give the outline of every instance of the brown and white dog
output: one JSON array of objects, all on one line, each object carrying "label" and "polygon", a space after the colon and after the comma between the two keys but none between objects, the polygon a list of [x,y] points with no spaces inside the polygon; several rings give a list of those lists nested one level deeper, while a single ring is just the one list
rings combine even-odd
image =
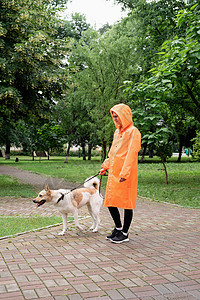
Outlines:
[{"label": "brown and white dog", "polygon": [[45,203],[53,203],[56,208],[61,212],[63,221],[63,230],[58,235],[64,235],[67,229],[67,217],[68,213],[72,213],[74,217],[75,224],[79,229],[83,228],[79,225],[78,216],[78,209],[86,205],[87,205],[88,210],[93,219],[93,224],[90,229],[94,232],[97,232],[100,221],[100,216],[99,218],[100,211],[103,201],[103,197],[99,193],[99,179],[96,177],[89,180],[87,179],[85,183],[83,188],[80,188],[72,191],[63,189],[55,190],[50,190],[48,185],[45,185],[45,188],[38,194],[37,198],[32,201],[37,204],[37,208]]}]

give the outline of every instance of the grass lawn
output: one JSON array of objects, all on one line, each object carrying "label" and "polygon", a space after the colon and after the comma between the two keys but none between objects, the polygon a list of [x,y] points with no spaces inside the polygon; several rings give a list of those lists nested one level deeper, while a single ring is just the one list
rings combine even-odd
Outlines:
[{"label": "grass lawn", "polygon": [[34,197],[36,196],[36,192],[32,186],[18,182],[17,179],[14,179],[9,176],[5,175],[0,175],[0,197],[12,196],[19,197],[27,198],[30,197]]},{"label": "grass lawn", "polygon": [[[168,186],[165,182],[165,175],[162,164],[156,156],[154,159],[150,159],[146,158],[145,162],[139,165],[139,176],[138,195],[162,202],[168,202],[177,204],[182,206],[189,207],[200,208],[200,162],[193,162],[187,157],[183,157],[181,163],[176,162],[177,158],[170,159],[166,164],[168,173],[169,181]],[[90,161],[84,161],[80,158],[70,157],[68,164],[64,164],[65,157],[51,157],[49,161],[44,158],[40,161],[32,161],[31,158],[19,157],[19,162],[15,163],[15,157],[11,157],[11,159],[6,161],[2,158],[0,158],[0,162],[9,165],[22,169],[28,170],[37,173],[41,173],[55,177],[63,178],[67,181],[81,183],[88,177],[96,174],[100,169],[101,164],[100,159],[101,158],[95,157]],[[102,187],[106,187],[106,178],[103,178]]]},{"label": "grass lawn", "polygon": [[167,168],[169,180],[168,186],[165,182],[165,174],[162,163],[151,163],[139,164],[139,174],[138,195],[146,197],[161,202],[167,202],[180,205],[186,207],[200,208],[200,163],[188,162],[183,163],[167,162]]},{"label": "grass lawn", "polygon": [[32,217],[14,216],[0,216],[0,237],[3,237],[13,235],[27,231],[31,231],[40,228],[45,227],[51,225],[62,223],[62,218],[60,217],[55,216],[47,217],[36,216]]}]

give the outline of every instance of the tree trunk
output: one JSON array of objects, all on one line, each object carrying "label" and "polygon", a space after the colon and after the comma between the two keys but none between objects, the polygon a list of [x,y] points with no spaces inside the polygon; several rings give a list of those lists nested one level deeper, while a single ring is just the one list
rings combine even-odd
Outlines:
[{"label": "tree trunk", "polygon": [[169,184],[168,178],[167,169],[165,163],[164,157],[160,154],[161,159],[164,167],[166,179],[166,184]]},{"label": "tree trunk", "polygon": [[183,142],[181,137],[180,136],[179,145],[179,154],[177,162],[181,162],[182,152]]},{"label": "tree trunk", "polygon": [[86,160],[86,156],[85,145],[84,143],[81,144],[82,150],[83,160]]},{"label": "tree trunk", "polygon": [[102,143],[102,156],[101,160],[102,158],[102,163],[106,158],[106,150],[107,146],[106,148],[107,144],[105,140],[103,140]]},{"label": "tree trunk", "polygon": [[151,149],[149,149],[149,158],[153,158],[153,150]]},{"label": "tree trunk", "polygon": [[66,157],[64,163],[68,163],[69,154],[71,145],[69,142],[67,149]]},{"label": "tree trunk", "polygon": [[8,159],[10,159],[10,141],[8,141],[7,140],[6,145],[5,157],[6,161]]},{"label": "tree trunk", "polygon": [[91,154],[92,148],[92,144],[89,143],[88,146],[88,160],[91,160]]},{"label": "tree trunk", "polygon": [[146,143],[144,146],[144,147],[142,155],[142,158],[140,159],[140,163],[143,163],[144,157],[146,153],[147,145]]}]

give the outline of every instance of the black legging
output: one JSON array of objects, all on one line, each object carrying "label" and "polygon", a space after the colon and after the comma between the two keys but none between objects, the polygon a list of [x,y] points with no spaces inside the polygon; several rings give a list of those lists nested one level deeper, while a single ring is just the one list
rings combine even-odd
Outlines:
[{"label": "black legging", "polygon": [[[127,233],[129,229],[133,216],[133,210],[129,209],[125,209],[124,212],[124,224],[122,230],[125,233]],[[120,215],[119,211],[117,207],[108,207],[110,213],[114,221],[116,228],[121,228],[122,226]]]}]

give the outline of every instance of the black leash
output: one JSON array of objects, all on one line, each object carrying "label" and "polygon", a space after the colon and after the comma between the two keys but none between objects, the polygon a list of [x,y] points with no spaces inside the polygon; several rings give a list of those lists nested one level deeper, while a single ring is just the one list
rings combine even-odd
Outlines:
[{"label": "black leash", "polygon": [[[89,181],[95,177],[97,177],[99,174],[99,172],[93,176],[89,178],[81,184],[80,184],[74,188],[72,188],[69,192],[65,194],[61,193],[61,197],[57,200],[57,204],[62,200],[63,200],[65,195],[77,189],[83,185],[85,183]],[[101,177],[99,187],[99,195],[100,193],[101,184],[102,178],[102,174]]]},{"label": "black leash", "polygon": [[64,199],[65,194],[61,193],[61,197],[57,200],[57,204],[62,200]]},{"label": "black leash", "polygon": [[95,177],[99,175],[99,171],[97,174],[89,178],[81,184],[70,190],[70,192],[80,187],[85,183],[89,181]]}]

